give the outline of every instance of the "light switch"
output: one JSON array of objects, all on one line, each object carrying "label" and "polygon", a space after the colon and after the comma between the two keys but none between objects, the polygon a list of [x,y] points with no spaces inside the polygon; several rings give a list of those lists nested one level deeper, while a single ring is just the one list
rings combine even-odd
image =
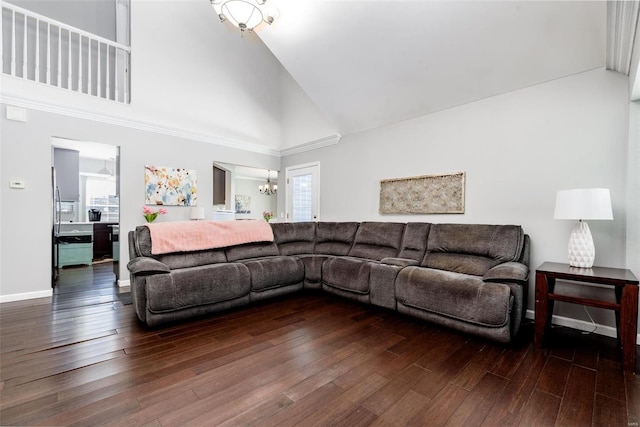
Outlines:
[{"label": "light switch", "polygon": [[25,181],[21,180],[11,179],[10,182],[10,188],[19,189],[24,189],[25,187]]}]

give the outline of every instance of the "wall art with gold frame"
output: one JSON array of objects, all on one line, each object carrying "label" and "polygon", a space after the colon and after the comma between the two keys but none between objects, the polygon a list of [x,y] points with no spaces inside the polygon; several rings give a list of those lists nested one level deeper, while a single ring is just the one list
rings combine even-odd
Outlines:
[{"label": "wall art with gold frame", "polygon": [[465,172],[456,172],[456,173],[429,175],[402,178],[384,179],[380,181],[380,196],[379,213],[384,214],[463,214],[465,209]]}]

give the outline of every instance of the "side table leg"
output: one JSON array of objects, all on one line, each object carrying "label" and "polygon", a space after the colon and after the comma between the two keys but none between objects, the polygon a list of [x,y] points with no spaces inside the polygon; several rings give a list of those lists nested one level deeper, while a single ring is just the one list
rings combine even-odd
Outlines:
[{"label": "side table leg", "polygon": [[622,347],[623,366],[625,370],[635,372],[636,354],[636,344],[638,303],[638,286],[632,285],[627,285],[623,287],[620,312],[620,331]]},{"label": "side table leg", "polygon": [[541,273],[536,273],[535,292],[535,314],[534,337],[534,344],[536,348],[542,348],[544,344],[544,339],[545,333],[550,323],[550,315],[552,312],[552,301],[550,301],[548,297],[550,285],[553,287],[554,279],[548,279],[546,275]]},{"label": "side table leg", "polygon": [[[621,313],[622,309],[617,311],[615,311],[616,333],[617,344],[617,348],[621,351],[623,347],[622,340],[621,317]],[[621,305],[622,297],[622,293],[624,286],[615,286],[615,291],[616,303]]]}]

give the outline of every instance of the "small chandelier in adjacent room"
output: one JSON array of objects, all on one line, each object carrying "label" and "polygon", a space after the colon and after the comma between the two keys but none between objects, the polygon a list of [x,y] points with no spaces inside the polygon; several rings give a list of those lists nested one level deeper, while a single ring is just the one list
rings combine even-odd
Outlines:
[{"label": "small chandelier in adjacent room", "polygon": [[264,22],[268,24],[272,24],[278,14],[274,7],[265,6],[267,0],[210,0],[213,7],[222,23],[227,20],[237,27],[243,32],[247,30],[251,32],[257,26]]},{"label": "small chandelier in adjacent room", "polygon": [[268,171],[268,176],[267,181],[265,185],[261,185],[258,187],[261,194],[267,195],[271,195],[276,194],[277,190],[277,184],[271,184],[270,177],[270,171]]}]

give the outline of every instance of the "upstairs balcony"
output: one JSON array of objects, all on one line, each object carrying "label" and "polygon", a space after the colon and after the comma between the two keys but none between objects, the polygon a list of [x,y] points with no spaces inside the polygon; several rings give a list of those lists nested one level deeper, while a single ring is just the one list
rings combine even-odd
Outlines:
[{"label": "upstairs balcony", "polygon": [[2,1],[2,28],[0,32],[0,42],[2,57],[2,73],[17,78],[31,81],[124,104],[130,103],[130,47]]}]

